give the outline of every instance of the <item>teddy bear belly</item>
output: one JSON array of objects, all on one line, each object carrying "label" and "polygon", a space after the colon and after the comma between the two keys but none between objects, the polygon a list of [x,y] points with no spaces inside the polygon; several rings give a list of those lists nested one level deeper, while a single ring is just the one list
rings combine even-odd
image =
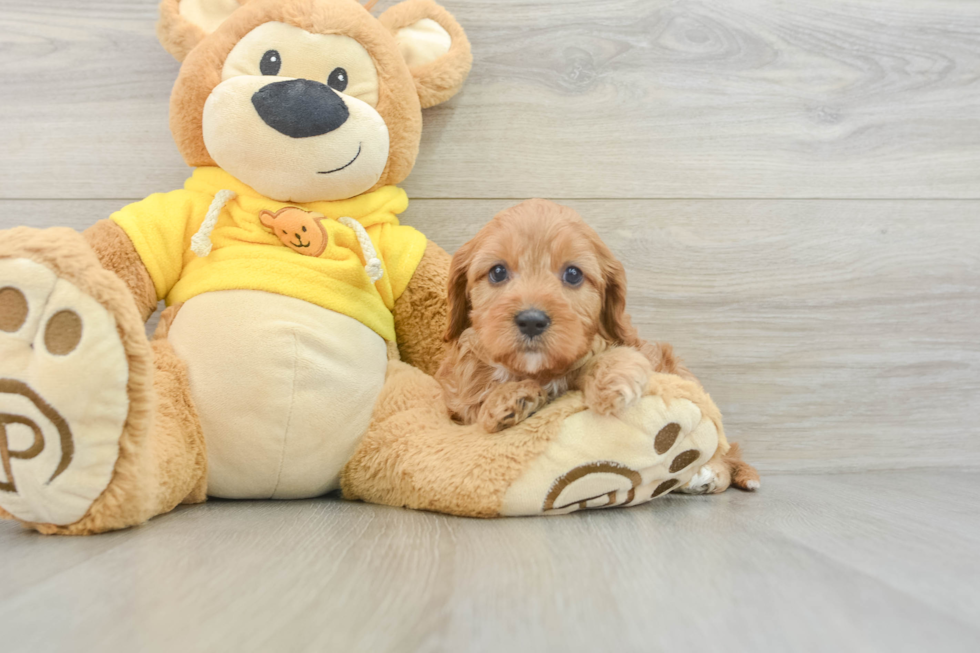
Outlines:
[{"label": "teddy bear belly", "polygon": [[372,409],[384,382],[387,359],[386,343],[378,334],[351,317],[293,298],[259,291],[233,290],[201,294],[186,302],[179,310],[167,337],[188,367],[191,387],[208,449],[208,495],[226,498],[300,498],[317,496],[338,488],[340,472],[369,426]]}]

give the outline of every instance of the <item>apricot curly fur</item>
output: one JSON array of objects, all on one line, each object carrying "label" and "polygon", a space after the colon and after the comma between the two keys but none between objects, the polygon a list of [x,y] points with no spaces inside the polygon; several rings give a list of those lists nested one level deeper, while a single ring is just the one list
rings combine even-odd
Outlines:
[{"label": "apricot curly fur", "polygon": [[[543,199],[532,199],[500,212],[452,257],[447,283],[449,323],[444,336],[451,346],[436,376],[443,386],[448,409],[465,425],[476,421],[481,406],[500,384],[531,379],[548,388],[552,399],[569,390],[584,389],[587,404],[601,414],[612,414],[639,399],[652,372],[666,372],[696,382],[693,375],[681,364],[669,344],[647,342],[640,338],[626,310],[626,270],[593,229],[574,210]],[[551,322],[545,331],[529,342],[514,323],[518,312],[529,309],[543,310]],[[572,264],[581,270],[583,281],[574,287],[562,282],[563,272]],[[504,266],[507,278],[495,284],[486,277],[490,268]],[[709,415],[721,434],[720,451],[727,451],[719,413]]]}]

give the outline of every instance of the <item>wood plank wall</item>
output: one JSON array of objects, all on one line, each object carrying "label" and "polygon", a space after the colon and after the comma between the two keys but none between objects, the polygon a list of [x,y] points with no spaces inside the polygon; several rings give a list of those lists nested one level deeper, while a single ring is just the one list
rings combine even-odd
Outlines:
[{"label": "wood plank wall", "polygon": [[[703,380],[725,413],[729,432],[764,470],[847,470],[980,465],[980,432],[975,415],[980,402],[980,4],[963,0],[538,0],[443,0],[468,31],[474,47],[475,68],[462,94],[426,113],[421,156],[405,186],[414,201],[404,218],[452,251],[497,211],[530,196],[548,197],[577,208],[623,259],[630,277],[630,309],[644,336],[671,341]],[[87,226],[128,201],[180,186],[188,172],[170,138],[167,123],[168,97],[178,66],[155,41],[155,0],[46,0],[43,4],[0,0],[0,229],[18,224]]]}]

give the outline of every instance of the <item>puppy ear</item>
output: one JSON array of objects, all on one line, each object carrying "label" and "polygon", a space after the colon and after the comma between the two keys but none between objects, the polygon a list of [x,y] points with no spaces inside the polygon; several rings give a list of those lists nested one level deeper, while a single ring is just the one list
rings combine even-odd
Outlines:
[{"label": "puppy ear", "polygon": [[470,241],[462,246],[453,257],[451,262],[448,283],[448,327],[443,339],[448,342],[457,340],[461,335],[471,324],[469,314],[471,308],[467,291],[467,273],[470,266],[473,248]]},{"label": "puppy ear", "polygon": [[624,267],[601,240],[596,235],[597,251],[603,271],[605,287],[602,312],[600,322],[600,334],[608,341],[627,346],[638,346],[642,344],[629,316],[626,311],[626,275]]},{"label": "puppy ear", "polygon": [[179,61],[183,61],[186,56],[202,39],[213,31],[247,0],[182,0],[162,0],[159,6],[160,19],[156,27],[158,39],[167,51]]},{"label": "puppy ear", "polygon": [[408,65],[415,82],[422,108],[427,108],[446,101],[456,94],[468,75],[472,62],[472,56],[469,42],[462,28],[449,12],[431,0],[407,0],[389,8],[379,16],[380,22],[394,34],[401,53]]}]

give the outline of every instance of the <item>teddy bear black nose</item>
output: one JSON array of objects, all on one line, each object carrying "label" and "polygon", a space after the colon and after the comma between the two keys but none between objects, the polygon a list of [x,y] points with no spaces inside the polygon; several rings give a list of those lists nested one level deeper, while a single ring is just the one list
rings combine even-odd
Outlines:
[{"label": "teddy bear black nose", "polygon": [[550,326],[551,321],[548,315],[542,311],[537,309],[523,310],[515,316],[515,322],[522,334],[530,338],[536,337],[542,334]]},{"label": "teddy bear black nose", "polygon": [[287,136],[294,138],[302,138],[322,135],[331,132],[345,123],[349,116],[349,110],[339,95],[327,85],[312,80],[302,79],[295,79],[267,84],[252,95],[252,103],[258,114],[267,125]]}]

